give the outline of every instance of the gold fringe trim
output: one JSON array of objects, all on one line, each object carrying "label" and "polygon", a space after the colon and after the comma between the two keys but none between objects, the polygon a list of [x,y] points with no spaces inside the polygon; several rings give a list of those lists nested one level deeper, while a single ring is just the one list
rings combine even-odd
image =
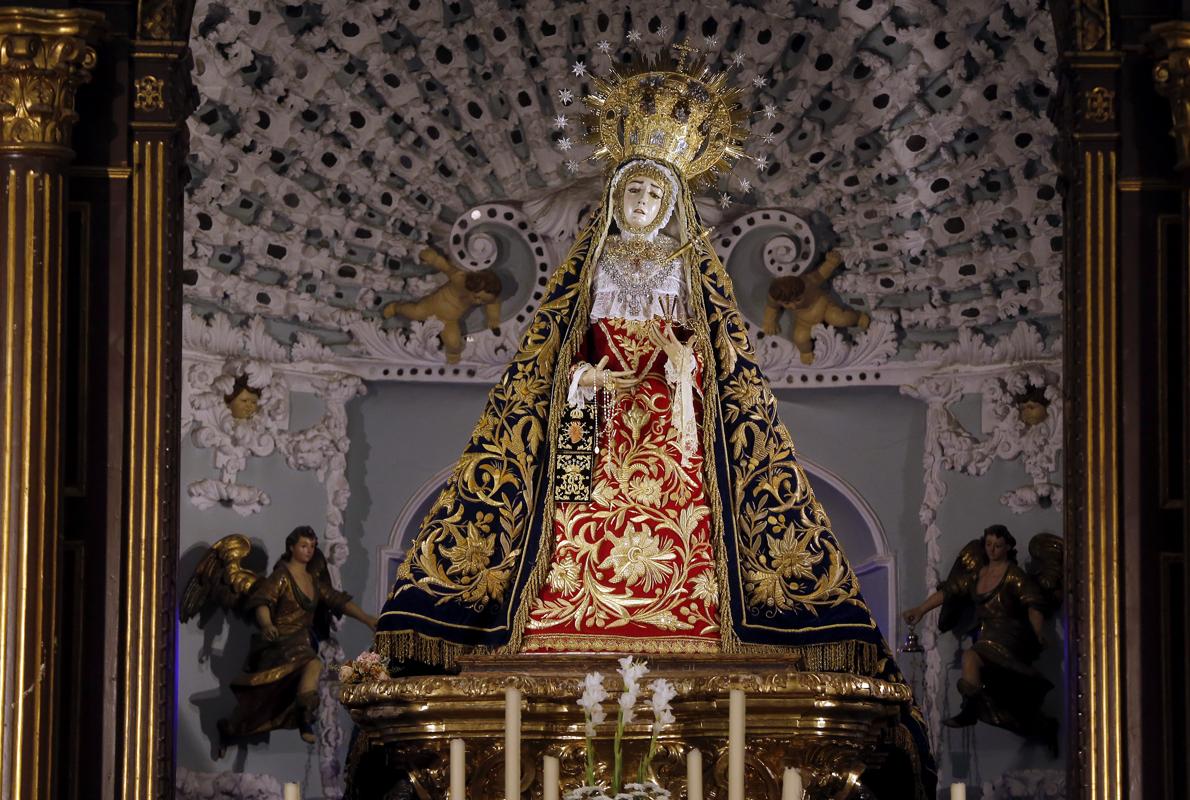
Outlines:
[{"label": "gold fringe trim", "polygon": [[385,658],[406,661],[410,660],[451,669],[456,669],[458,656],[488,652],[487,648],[467,646],[457,644],[411,631],[382,631],[375,633],[372,650]]}]

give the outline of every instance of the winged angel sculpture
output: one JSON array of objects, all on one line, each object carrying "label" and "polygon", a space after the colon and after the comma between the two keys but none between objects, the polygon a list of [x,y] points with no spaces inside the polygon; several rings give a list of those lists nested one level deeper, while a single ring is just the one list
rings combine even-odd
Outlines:
[{"label": "winged angel sculpture", "polygon": [[964,701],[958,714],[944,721],[950,727],[965,727],[982,721],[1043,742],[1056,751],[1057,722],[1041,710],[1043,699],[1053,685],[1034,665],[1046,643],[1043,620],[1060,606],[1062,590],[1063,543],[1060,537],[1043,532],[1031,538],[1028,548],[1032,560],[1027,570],[1017,563],[1016,540],[1004,525],[992,525],[963,548],[944,582],[922,604],[903,613],[906,621],[913,625],[926,613],[940,605],[939,630],[972,637],[973,645],[962,653],[962,675],[957,684]]},{"label": "winged angel sculpture", "polygon": [[219,608],[255,622],[259,629],[253,636],[243,672],[230,683],[238,702],[230,718],[219,720],[220,754],[237,741],[279,729],[296,728],[305,742],[315,742],[313,727],[319,705],[318,684],[323,665],[318,655],[318,643],[329,636],[332,617],[346,614],[376,629],[376,619],[363,611],[348,594],[334,588],[313,528],[304,525],[293,530],[285,540],[285,551],[267,577],[242,565],[253,549],[251,542],[240,533],[223,537],[205,553],[185,589],[180,614],[182,623],[198,615],[201,627],[213,611]]}]

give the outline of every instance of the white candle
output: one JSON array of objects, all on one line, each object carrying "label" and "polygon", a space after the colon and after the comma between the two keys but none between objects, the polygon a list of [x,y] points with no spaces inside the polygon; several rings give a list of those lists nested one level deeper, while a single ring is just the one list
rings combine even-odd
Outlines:
[{"label": "white candle", "polygon": [[505,800],[520,800],[521,772],[520,768],[521,756],[520,752],[521,722],[521,694],[518,688],[510,686],[505,689]]},{"label": "white candle", "polygon": [[450,743],[450,800],[465,800],[466,796],[465,775],[465,754],[466,750],[464,740],[455,738]]},{"label": "white candle", "polygon": [[543,757],[543,800],[559,800],[560,785],[559,782],[559,758],[547,755]]},{"label": "white candle", "polygon": [[733,688],[730,692],[729,709],[729,745],[728,800],[745,800],[744,789],[744,777],[745,755],[744,743],[745,727],[745,695],[743,690]]},{"label": "white candle", "polygon": [[289,782],[284,784],[283,796],[284,800],[301,800],[300,784]]},{"label": "white candle", "polygon": [[951,800],[966,800],[967,793],[965,783],[951,783],[950,790],[950,794]]},{"label": "white candle", "polygon": [[688,752],[687,759],[687,800],[703,800],[703,769],[701,752],[697,749],[693,749]]},{"label": "white candle", "polygon": [[782,793],[782,800],[803,800],[803,788],[802,779],[799,771],[794,767],[785,768]]}]

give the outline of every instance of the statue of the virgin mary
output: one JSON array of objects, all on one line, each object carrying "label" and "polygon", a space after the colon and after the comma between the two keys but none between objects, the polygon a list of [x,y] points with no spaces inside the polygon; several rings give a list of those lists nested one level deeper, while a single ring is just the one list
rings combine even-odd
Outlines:
[{"label": "statue of the virgin mary", "polygon": [[[471,652],[664,653],[797,653],[806,670],[858,673],[895,681],[902,679],[795,452],[738,311],[730,280],[700,225],[690,187],[742,155],[741,115],[724,75],[668,62],[596,82],[587,127],[612,169],[600,207],[556,270],[505,374],[492,389],[466,449],[408,551],[379,622],[375,649],[395,659],[450,667],[458,655]],[[934,769],[918,711],[906,707],[895,748],[921,796],[933,797]]]}]

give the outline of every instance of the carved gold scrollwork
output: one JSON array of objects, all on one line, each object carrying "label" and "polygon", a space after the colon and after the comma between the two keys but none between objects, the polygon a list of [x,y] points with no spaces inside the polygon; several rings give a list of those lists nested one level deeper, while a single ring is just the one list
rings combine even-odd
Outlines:
[{"label": "carved gold scrollwork", "polygon": [[1107,0],[1075,0],[1073,7],[1076,24],[1077,48],[1082,51],[1108,50],[1111,46],[1110,12]]},{"label": "carved gold scrollwork", "polygon": [[159,110],[165,108],[165,93],[166,85],[164,81],[154,76],[150,75],[140,78],[134,82],[135,95],[134,106],[137,110]]},{"label": "carved gold scrollwork", "polygon": [[96,59],[96,52],[87,42],[97,31],[104,20],[98,12],[75,9],[67,10],[47,10],[27,8],[0,8],[0,150],[68,152],[71,128],[77,117],[74,100],[77,87],[88,80]]},{"label": "carved gold scrollwork", "polygon": [[1172,133],[1177,145],[1178,169],[1190,169],[1190,22],[1169,22],[1154,26],[1152,32],[1154,36],[1158,59],[1152,72],[1157,91],[1170,101],[1173,121]]},{"label": "carved gold scrollwork", "polygon": [[1103,123],[1115,121],[1116,115],[1116,92],[1101,86],[1096,86],[1083,94],[1083,115],[1085,119],[1092,122]]}]

